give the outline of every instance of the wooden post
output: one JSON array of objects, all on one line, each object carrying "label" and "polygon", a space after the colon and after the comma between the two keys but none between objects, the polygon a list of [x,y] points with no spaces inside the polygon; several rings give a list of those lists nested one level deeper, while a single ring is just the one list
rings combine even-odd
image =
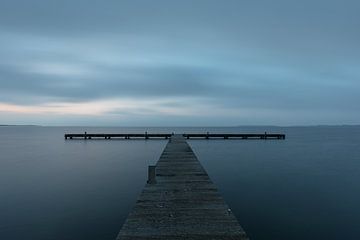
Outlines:
[{"label": "wooden post", "polygon": [[145,133],[145,139],[149,139],[147,131]]},{"label": "wooden post", "polygon": [[87,132],[85,131],[84,139],[86,140],[87,138]]},{"label": "wooden post", "polygon": [[156,182],[156,166],[148,166],[148,178],[147,183],[150,184],[155,184]]}]

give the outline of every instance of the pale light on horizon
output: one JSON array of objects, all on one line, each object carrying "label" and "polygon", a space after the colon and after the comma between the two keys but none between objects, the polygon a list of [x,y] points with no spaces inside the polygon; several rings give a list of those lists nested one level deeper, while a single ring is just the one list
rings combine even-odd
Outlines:
[{"label": "pale light on horizon", "polygon": [[[359,44],[360,32],[358,28],[360,4],[355,1],[335,2],[305,0],[298,4],[301,8],[295,8],[293,3],[281,1],[262,3],[264,9],[259,9],[257,2],[227,1],[223,2],[195,1],[170,2],[166,1],[144,2],[140,6],[131,1],[109,1],[101,8],[91,3],[71,2],[71,7],[54,9],[49,1],[39,0],[41,9],[31,5],[5,2],[0,11],[0,124],[9,124],[21,122],[41,122],[49,125],[82,123],[93,125],[96,120],[88,116],[98,116],[97,125],[121,124],[161,125],[173,123],[177,125],[246,125],[250,124],[285,125],[360,124],[359,94],[360,86],[360,48]],[[84,8],[95,14],[91,17],[85,13]]]}]

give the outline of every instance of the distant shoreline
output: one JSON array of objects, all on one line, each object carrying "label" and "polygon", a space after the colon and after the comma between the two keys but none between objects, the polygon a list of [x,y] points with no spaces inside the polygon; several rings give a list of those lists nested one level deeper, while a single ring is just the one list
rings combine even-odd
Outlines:
[{"label": "distant shoreline", "polygon": [[40,127],[40,125],[18,125],[4,124],[0,124],[0,127],[6,127],[21,126],[29,126]]},{"label": "distant shoreline", "polygon": [[23,124],[25,125],[17,124],[0,124],[0,127],[78,127],[99,128],[235,128],[246,127],[244,128],[253,127],[266,127],[271,128],[269,127],[278,128],[286,128],[307,127],[359,127],[360,125],[360,124],[344,124],[332,125],[326,124],[320,125],[322,124],[316,125],[291,125],[287,126],[271,125],[247,125],[225,126],[102,126],[80,125],[45,125]]}]

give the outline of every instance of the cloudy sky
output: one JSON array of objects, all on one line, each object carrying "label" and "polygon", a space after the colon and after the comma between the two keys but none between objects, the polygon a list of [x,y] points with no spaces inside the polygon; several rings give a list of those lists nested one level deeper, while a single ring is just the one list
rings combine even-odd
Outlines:
[{"label": "cloudy sky", "polygon": [[109,0],[105,1],[75,0],[0,0],[0,124],[148,126],[215,126],[263,124],[274,125],[360,124],[360,1],[344,0],[276,0],[272,1],[246,0],[176,0]]}]

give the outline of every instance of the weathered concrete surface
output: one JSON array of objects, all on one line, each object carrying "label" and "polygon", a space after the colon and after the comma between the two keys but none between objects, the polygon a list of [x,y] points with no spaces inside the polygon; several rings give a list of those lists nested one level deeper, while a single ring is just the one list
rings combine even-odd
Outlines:
[{"label": "weathered concrete surface", "polygon": [[117,237],[118,240],[143,239],[247,239],[245,233],[239,224],[237,220],[223,199],[198,160],[190,147],[182,136],[175,135],[170,140],[163,152],[156,166],[156,184],[146,184],[134,208],[123,225]]}]

